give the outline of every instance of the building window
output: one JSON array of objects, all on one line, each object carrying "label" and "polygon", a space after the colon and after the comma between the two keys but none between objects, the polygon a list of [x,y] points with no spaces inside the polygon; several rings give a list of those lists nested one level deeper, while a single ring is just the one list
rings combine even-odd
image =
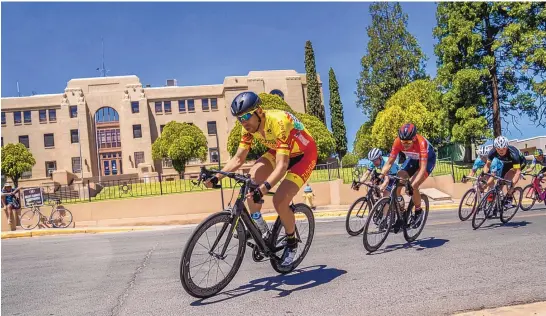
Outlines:
[{"label": "building window", "polygon": [[31,123],[31,111],[24,111],[23,114],[24,119],[24,123]]},{"label": "building window", "polygon": [[218,156],[218,149],[216,148],[209,148],[209,154],[210,162],[215,163],[217,163],[219,161]]},{"label": "building window", "polygon": [[48,133],[50,134],[44,134],[44,146],[47,148],[54,147],[54,134],[52,133]]},{"label": "building window", "polygon": [[70,130],[71,138],[71,143],[79,143],[79,134],[77,129],[72,129],[74,130]]},{"label": "building window", "polygon": [[47,122],[46,110],[39,110],[39,121],[40,123],[44,123]]},{"label": "building window", "polygon": [[185,101],[186,100],[180,100],[178,101],[179,107],[179,112],[181,113],[186,112]]},{"label": "building window", "polygon": [[192,99],[188,99],[190,100],[187,100],[188,111],[191,112],[195,112],[194,100]]},{"label": "building window", "polygon": [[139,102],[131,102],[131,109],[132,113],[139,113]]},{"label": "building window", "polygon": [[280,98],[284,100],[284,94],[281,90],[275,89],[271,91],[270,94],[279,96]]},{"label": "building window", "polygon": [[80,173],[81,171],[81,161],[80,157],[72,157],[72,172],[75,173]]},{"label": "building window", "polygon": [[24,179],[31,179],[32,177],[32,170],[30,171],[26,171],[21,174],[21,178]]},{"label": "building window", "polygon": [[97,132],[97,135],[99,148],[112,148],[121,147],[120,129],[102,129]]},{"label": "building window", "polygon": [[77,110],[77,106],[69,106],[69,112],[70,118],[76,118],[78,114]]},{"label": "building window", "polygon": [[170,158],[164,158],[162,161],[162,166],[165,168],[173,168],[172,161]]},{"label": "building window", "polygon": [[30,148],[29,143],[29,136],[27,135],[21,135],[23,136],[19,136],[19,143],[24,144],[26,148]]},{"label": "building window", "polygon": [[4,125],[6,124],[6,114],[5,112],[1,112],[1,124]]},{"label": "building window", "polygon": [[21,119],[21,113],[20,111],[16,111],[15,113],[14,111],[14,124],[21,124],[22,120]]},{"label": "building window", "polygon": [[201,99],[202,103],[202,110],[205,111],[209,111],[209,105],[208,101],[210,100],[207,99]]},{"label": "building window", "polygon": [[142,134],[141,125],[139,124],[135,125],[133,125],[133,137],[136,138],[142,138]]},{"label": "building window", "polygon": [[136,152],[134,153],[135,167],[138,167],[139,164],[145,162],[144,157],[144,152],[142,151],[138,152]]},{"label": "building window", "polygon": [[211,103],[211,108],[212,110],[216,110],[218,109],[217,102],[217,98],[212,98],[210,99]]},{"label": "building window", "polygon": [[166,125],[160,125],[160,133],[161,135],[163,130],[165,126]]},{"label": "building window", "polygon": [[46,177],[51,177],[53,172],[56,170],[56,161],[47,161],[45,162],[46,170]]},{"label": "building window", "polygon": [[164,112],[166,113],[170,113],[172,112],[171,105],[171,101],[164,101]]},{"label": "building window", "polygon": [[56,109],[49,109],[49,121],[52,122],[56,122]]},{"label": "building window", "polygon": [[215,135],[217,132],[216,121],[208,121],[207,124],[208,134],[211,135]]},{"label": "building window", "polygon": [[155,102],[155,113],[162,113],[162,102]]}]

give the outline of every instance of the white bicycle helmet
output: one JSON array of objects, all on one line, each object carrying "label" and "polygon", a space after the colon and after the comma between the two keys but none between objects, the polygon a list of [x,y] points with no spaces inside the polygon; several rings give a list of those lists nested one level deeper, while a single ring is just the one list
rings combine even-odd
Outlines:
[{"label": "white bicycle helmet", "polygon": [[508,140],[506,137],[502,136],[498,136],[494,141],[494,144],[495,148],[501,148],[499,149],[507,148],[508,146]]},{"label": "white bicycle helmet", "polygon": [[373,148],[373,149],[369,151],[368,156],[368,160],[373,161],[381,157],[382,157],[383,154],[381,150],[377,148]]},{"label": "white bicycle helmet", "polygon": [[478,149],[477,154],[480,156],[486,156],[489,152],[489,151],[486,146],[483,146]]}]

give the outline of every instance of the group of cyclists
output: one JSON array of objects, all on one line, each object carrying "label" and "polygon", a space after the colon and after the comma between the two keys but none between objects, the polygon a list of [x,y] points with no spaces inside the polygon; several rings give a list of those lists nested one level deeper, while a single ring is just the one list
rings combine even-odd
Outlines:
[{"label": "group of cyclists", "polygon": [[[259,185],[246,196],[252,217],[259,227],[268,227],[260,214],[262,197],[282,180],[273,198],[273,203],[287,234],[286,243],[282,258],[282,265],[290,265],[294,258],[298,245],[295,235],[295,217],[290,208],[290,203],[303,185],[309,178],[317,162],[317,146],[314,138],[300,121],[291,113],[280,110],[266,110],[262,108],[262,102],[259,96],[252,92],[243,92],[236,96],[231,105],[231,114],[236,117],[242,126],[242,135],[239,147],[236,153],[224,167],[222,172],[233,172],[242,166],[250,150],[253,140],[257,140],[270,149],[258,159],[249,172],[252,180]],[[407,122],[399,128],[397,137],[394,141],[388,158],[383,157],[382,149],[374,148],[368,152],[369,167],[360,181],[365,181],[371,176],[370,183],[377,185],[384,196],[388,195],[391,190],[396,189],[399,197],[403,187],[394,188],[391,176],[395,175],[410,182],[410,186],[414,193],[418,193],[421,185],[432,173],[436,165],[437,158],[434,148],[426,138],[419,134],[415,125]],[[478,157],[475,162],[470,175],[474,175],[479,168],[483,168],[483,173],[491,173],[513,182],[514,187],[519,180],[522,170],[526,164],[525,158],[517,148],[508,144],[508,138],[499,135],[494,141],[494,146],[489,150],[482,146],[478,151]],[[422,217],[421,194],[411,194],[415,210],[412,216],[412,222],[418,224]],[[541,149],[537,149],[531,168],[538,164],[545,166],[541,171],[541,178],[546,171],[546,163]],[[222,179],[223,175],[218,173],[205,182],[206,186],[213,187]],[[393,227],[398,228],[403,224],[403,220],[399,218]],[[492,186],[494,178],[489,178],[488,185]],[[398,156],[402,158],[396,163]]]}]

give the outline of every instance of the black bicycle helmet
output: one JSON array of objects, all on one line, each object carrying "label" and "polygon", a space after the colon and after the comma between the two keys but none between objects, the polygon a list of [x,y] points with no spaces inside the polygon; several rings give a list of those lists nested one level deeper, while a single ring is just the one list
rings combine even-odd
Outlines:
[{"label": "black bicycle helmet", "polygon": [[411,140],[415,137],[417,133],[417,129],[414,124],[410,123],[409,123],[402,125],[398,131],[398,135],[401,140]]},{"label": "black bicycle helmet", "polygon": [[239,116],[255,109],[262,104],[261,100],[257,94],[253,92],[247,91],[249,92],[243,92],[236,96],[233,101],[231,105],[231,114],[234,116]]}]

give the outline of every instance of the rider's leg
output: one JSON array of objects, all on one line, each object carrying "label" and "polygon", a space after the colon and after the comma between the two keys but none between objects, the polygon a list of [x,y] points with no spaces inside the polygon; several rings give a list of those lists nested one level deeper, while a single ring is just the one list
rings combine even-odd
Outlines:
[{"label": "rider's leg", "polygon": [[[509,181],[513,181],[515,176],[515,171],[514,169],[510,169],[504,176],[504,180],[505,179]],[[512,196],[514,187],[513,189],[513,187],[508,190],[507,192],[507,196]]]},{"label": "rider's leg", "polygon": [[[270,154],[271,153],[267,152],[261,157],[260,157],[250,170],[251,179],[256,183],[259,184],[263,183],[272,172],[273,172],[275,164],[275,156]],[[249,208],[251,214],[255,213],[261,210],[262,204],[256,203],[250,197],[247,201]]]},{"label": "rider's leg", "polygon": [[281,183],[275,193],[273,197],[273,203],[275,208],[278,213],[282,223],[285,228],[287,235],[293,234],[295,230],[295,216],[290,207],[291,202],[298,192],[299,188],[297,184],[291,181],[285,179]]}]

